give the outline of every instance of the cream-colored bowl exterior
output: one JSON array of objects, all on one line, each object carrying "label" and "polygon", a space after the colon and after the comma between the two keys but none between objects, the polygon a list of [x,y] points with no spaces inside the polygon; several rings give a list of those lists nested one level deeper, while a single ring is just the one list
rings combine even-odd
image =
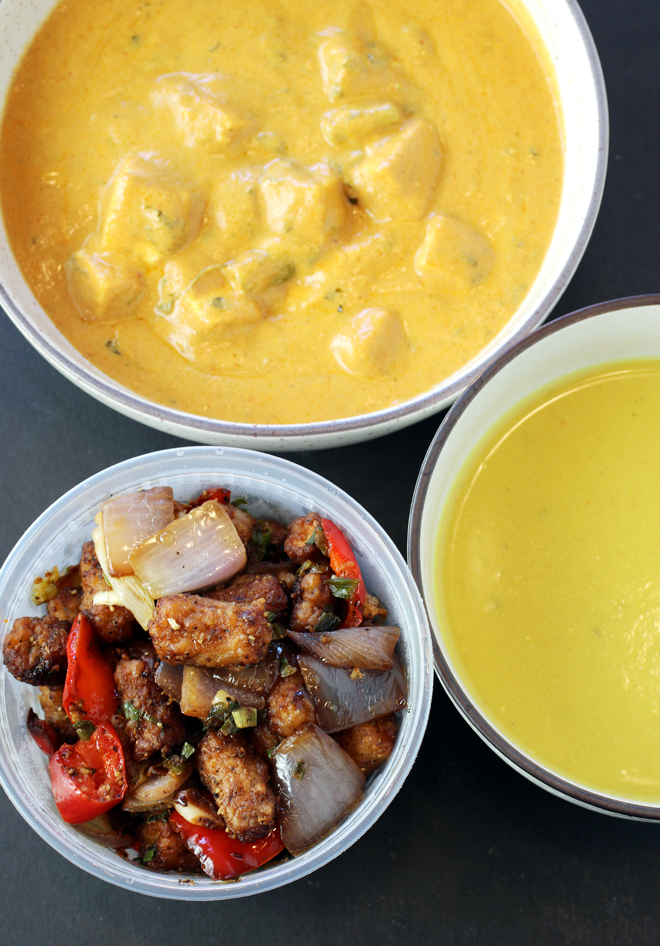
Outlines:
[{"label": "cream-colored bowl exterior", "polygon": [[660,820],[660,805],[643,805],[612,795],[599,794],[576,782],[571,782],[531,760],[480,708],[478,698],[464,681],[445,643],[445,617],[434,567],[437,535],[457,477],[484,437],[505,415],[524,400],[573,373],[615,361],[640,358],[660,358],[660,295],[620,300],[585,309],[551,323],[526,338],[491,364],[449,412],[429,449],[418,480],[412,506],[408,539],[408,560],[426,604],[432,631],[436,674],[462,715],[498,755],[535,783],[561,797],[595,810],[636,819]]},{"label": "cream-colored bowl exterior", "polygon": [[[581,11],[574,0],[514,0],[510,6],[532,20],[546,47],[548,59],[555,71],[557,91],[564,124],[565,150],[564,182],[558,219],[548,252],[532,288],[510,322],[476,358],[428,392],[396,406],[366,415],[302,425],[253,425],[214,420],[173,410],[142,398],[107,377],[85,359],[54,326],[29,289],[14,259],[3,224],[0,220],[0,303],[25,337],[59,371],[98,400],[132,418],[176,436],[202,443],[247,447],[268,451],[328,448],[371,439],[409,425],[441,410],[453,401],[495,356],[539,325],[550,313],[577,267],[593,229],[603,190],[607,159],[608,123],[605,87],[595,46]],[[0,7],[0,98],[4,101],[15,68],[22,53],[58,0],[2,0]]]}]

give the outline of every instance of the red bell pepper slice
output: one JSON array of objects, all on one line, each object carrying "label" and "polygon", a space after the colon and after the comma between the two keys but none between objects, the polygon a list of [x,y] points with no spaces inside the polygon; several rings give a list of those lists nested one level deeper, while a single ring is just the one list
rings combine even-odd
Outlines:
[{"label": "red bell pepper slice", "polygon": [[255,842],[245,843],[230,837],[225,830],[217,828],[209,828],[193,824],[185,820],[178,812],[174,812],[169,819],[183,837],[187,846],[198,858],[206,874],[216,880],[230,880],[265,864],[282,851],[285,847],[278,827],[266,837]]},{"label": "red bell pepper slice", "polygon": [[214,500],[222,504],[229,503],[231,498],[231,491],[225,488],[219,487],[205,490],[194,500],[190,504],[191,508],[199,506],[208,501]]},{"label": "red bell pepper slice", "polygon": [[44,720],[37,716],[33,709],[29,709],[27,719],[27,728],[39,748],[50,758],[62,744],[63,738],[57,730]]},{"label": "red bell pepper slice", "polygon": [[127,789],[127,781],[123,749],[116,732],[110,724],[98,725],[88,742],[79,741],[73,745],[63,744],[49,761],[49,771],[54,799],[61,817],[69,824],[79,824],[91,820],[104,813],[121,801]]},{"label": "red bell pepper slice", "polygon": [[81,613],[76,617],[67,641],[67,652],[68,664],[62,703],[64,709],[74,723],[86,718],[97,725],[110,719],[117,709],[118,705],[113,672],[102,656],[89,618]]},{"label": "red bell pepper slice", "polygon": [[340,627],[344,628],[360,626],[363,615],[363,607],[366,596],[366,589],[359,566],[349,543],[344,534],[332,520],[321,518],[322,526],[328,547],[328,553],[332,570],[339,578],[357,579],[358,583],[354,594],[348,603],[348,612]]}]

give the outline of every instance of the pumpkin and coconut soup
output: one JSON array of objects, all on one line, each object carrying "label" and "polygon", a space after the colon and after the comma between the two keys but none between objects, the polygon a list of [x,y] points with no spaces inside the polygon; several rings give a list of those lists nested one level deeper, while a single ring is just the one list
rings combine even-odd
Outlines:
[{"label": "pumpkin and coconut soup", "polygon": [[590,790],[638,802],[660,802],[660,493],[656,487],[660,465],[660,362],[635,361],[609,365],[569,379],[520,406],[485,438],[459,475],[437,544],[435,606],[443,622],[445,643],[471,698],[507,739],[542,766]]},{"label": "pumpkin and coconut soup", "polygon": [[0,182],[3,214],[12,246],[26,279],[53,322],[86,358],[121,384],[156,402],[201,415],[248,423],[297,423],[369,413],[427,391],[478,353],[510,319],[535,278],[555,225],[561,189],[562,153],[559,118],[537,38],[498,0],[414,0],[406,4],[336,0],[249,0],[116,0],[111,4],[64,0],[41,28],[15,74],[2,124]]}]

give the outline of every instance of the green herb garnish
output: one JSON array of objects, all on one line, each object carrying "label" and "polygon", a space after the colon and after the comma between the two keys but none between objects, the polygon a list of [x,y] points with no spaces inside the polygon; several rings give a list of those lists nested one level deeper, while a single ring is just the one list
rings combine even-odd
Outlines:
[{"label": "green herb garnish", "polygon": [[94,724],[89,720],[79,720],[73,724],[76,732],[80,740],[86,742],[90,739],[95,730]]},{"label": "green herb garnish", "polygon": [[325,611],[322,615],[315,627],[315,632],[329,632],[335,630],[341,622],[341,618],[340,618],[329,611]]},{"label": "green herb garnish", "polygon": [[185,760],[189,759],[195,752],[195,747],[191,744],[189,742],[185,742],[182,747],[181,752],[181,757]]},{"label": "green herb garnish", "polygon": [[250,707],[243,707],[232,712],[232,716],[237,728],[242,729],[253,727],[257,725],[257,712],[256,708]]},{"label": "green herb garnish", "polygon": [[293,777],[300,781],[304,780],[305,772],[305,764],[302,760],[298,760],[294,765],[292,773]]},{"label": "green herb garnish", "polygon": [[141,715],[139,710],[131,701],[124,701],[121,706],[122,712],[127,721],[138,721]]},{"label": "green herb garnish", "polygon": [[241,497],[237,497],[231,501],[231,504],[237,508],[248,508],[248,502],[245,498]]},{"label": "green herb garnish", "polygon": [[284,655],[280,655],[279,668],[280,676],[285,677],[291,676],[297,672],[296,668],[292,666]]},{"label": "green herb garnish", "polygon": [[157,849],[155,843],[147,848],[144,854],[140,859],[142,864],[150,863],[154,858],[157,852]]},{"label": "green herb garnish", "polygon": [[[268,550],[272,536],[272,529],[266,527],[261,530],[253,530],[252,536],[249,543],[250,547],[256,552],[258,562],[262,560]],[[264,522],[258,521],[258,525],[264,526]]]},{"label": "green herb garnish", "polygon": [[58,592],[59,571],[56,565],[52,570],[46,572],[43,578],[40,576],[33,581],[30,596],[31,603],[36,606],[41,606],[54,598]]},{"label": "green herb garnish", "polygon": [[331,592],[334,597],[346,600],[353,600],[359,583],[359,579],[342,578],[334,577],[327,580],[326,584],[330,588]]},{"label": "green herb garnish", "polygon": [[278,640],[282,639],[287,636],[288,630],[286,626],[280,622],[274,622],[273,625],[273,639]]},{"label": "green herb garnish", "polygon": [[265,611],[264,615],[267,621],[272,624],[276,621],[277,616],[274,612],[270,611]]}]

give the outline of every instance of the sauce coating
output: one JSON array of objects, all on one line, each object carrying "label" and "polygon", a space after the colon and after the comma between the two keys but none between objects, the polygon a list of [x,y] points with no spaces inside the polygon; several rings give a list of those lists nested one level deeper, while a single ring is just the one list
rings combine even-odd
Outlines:
[{"label": "sauce coating", "polygon": [[660,494],[657,483],[660,460],[660,363],[639,361],[606,366],[591,375],[570,379],[520,408],[481,445],[461,475],[438,542],[436,606],[444,614],[447,644],[474,701],[506,737],[540,763],[587,788],[644,803],[660,799]]},{"label": "sauce coating", "polygon": [[248,10],[236,0],[122,0],[92,8],[85,0],[64,0],[40,31],[17,71],[5,110],[1,143],[0,191],[5,222],[16,257],[33,291],[55,324],[86,358],[123,385],[156,402],[201,415],[248,423],[296,423],[355,415],[387,407],[429,389],[472,357],[506,324],[533,282],[552,234],[559,203],[562,169],[560,128],[550,83],[536,48],[539,44],[499,0],[415,0],[404,7],[387,0],[376,3],[251,0]]}]

